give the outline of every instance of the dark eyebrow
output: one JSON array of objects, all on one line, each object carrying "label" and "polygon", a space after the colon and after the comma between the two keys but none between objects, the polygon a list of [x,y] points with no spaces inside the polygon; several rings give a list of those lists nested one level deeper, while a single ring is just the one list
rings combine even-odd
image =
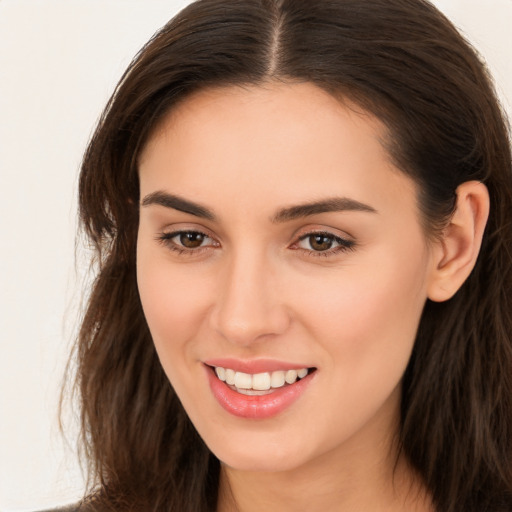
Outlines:
[{"label": "dark eyebrow", "polygon": [[313,202],[284,208],[278,211],[272,218],[272,222],[277,223],[285,222],[300,218],[329,212],[353,211],[378,213],[373,207],[352,199],[343,197],[335,197]]},{"label": "dark eyebrow", "polygon": [[[317,214],[332,212],[349,211],[357,211],[374,213],[378,213],[374,208],[358,201],[343,197],[336,197],[284,208],[278,211],[270,220],[274,223],[280,223],[290,221],[298,218],[310,216]],[[161,191],[156,191],[144,197],[141,203],[142,206],[157,205],[173,209],[212,221],[216,218],[213,212],[204,206],[178,196]]]},{"label": "dark eyebrow", "polygon": [[171,194],[161,191],[156,191],[144,197],[141,203],[142,206],[157,205],[173,209],[212,221],[215,220],[215,216],[211,210],[199,204]]}]

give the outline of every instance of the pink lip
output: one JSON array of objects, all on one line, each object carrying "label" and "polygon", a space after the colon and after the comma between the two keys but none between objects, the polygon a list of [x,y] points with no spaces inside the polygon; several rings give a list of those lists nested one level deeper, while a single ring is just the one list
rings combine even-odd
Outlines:
[{"label": "pink lip", "polygon": [[259,373],[293,369],[309,368],[310,366],[270,359],[257,359],[249,361],[245,361],[231,358],[220,358],[203,361],[205,365],[217,367],[228,368],[244,373],[255,374]]},{"label": "pink lip", "polygon": [[235,416],[248,419],[263,419],[270,418],[277,415],[289,407],[303,395],[316,372],[309,374],[304,378],[291,385],[287,385],[276,389],[270,393],[265,395],[245,395],[232,390],[226,383],[219,380],[215,375],[213,370],[205,366],[208,377],[210,388],[214,396],[221,406],[228,412]]}]

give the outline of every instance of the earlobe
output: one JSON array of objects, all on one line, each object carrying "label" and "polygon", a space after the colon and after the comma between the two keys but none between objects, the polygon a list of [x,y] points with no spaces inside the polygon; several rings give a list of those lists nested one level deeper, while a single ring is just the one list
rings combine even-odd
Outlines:
[{"label": "earlobe", "polygon": [[485,228],[489,213],[489,196],[487,188],[484,184],[478,181],[470,181],[462,184],[456,189],[457,199],[455,212],[443,232],[441,238],[436,244],[433,250],[433,267],[428,286],[428,298],[433,301],[440,302],[450,299],[462,285],[473,269],[479,253]]}]

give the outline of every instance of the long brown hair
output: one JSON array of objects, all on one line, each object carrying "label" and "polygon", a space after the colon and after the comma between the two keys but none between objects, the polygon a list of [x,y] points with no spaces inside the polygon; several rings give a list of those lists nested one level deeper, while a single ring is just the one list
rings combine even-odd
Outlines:
[{"label": "long brown hair", "polygon": [[141,307],[137,290],[135,253],[139,203],[138,156],[155,127],[174,106],[196,90],[219,85],[261,84],[271,80],[311,82],[339,98],[348,98],[383,121],[389,129],[388,151],[399,168],[416,181],[426,232],[435,236],[453,212],[457,185],[472,179],[486,183],[491,197],[491,211],[479,259],[470,277],[450,301],[426,304],[412,356],[404,377],[400,430],[400,449],[422,478],[439,512],[501,510],[512,505],[512,176],[509,132],[484,64],[450,22],[426,0],[200,0],[189,5],[150,40],[129,66],[108,104],[87,149],[81,170],[79,196],[82,227],[96,252],[98,270],[77,342],[78,371],[76,385],[81,403],[82,439],[99,499],[107,509],[192,512],[215,511],[220,467],[195,431],[160,366]]}]

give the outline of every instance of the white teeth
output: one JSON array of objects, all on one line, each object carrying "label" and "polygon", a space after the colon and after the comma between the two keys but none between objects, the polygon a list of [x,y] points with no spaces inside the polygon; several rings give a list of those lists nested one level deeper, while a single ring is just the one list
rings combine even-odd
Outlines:
[{"label": "white teeth", "polygon": [[283,371],[276,371],[271,373],[271,387],[273,388],[277,388],[282,387],[285,383],[285,372]]},{"label": "white teeth", "polygon": [[233,386],[245,394],[253,394],[250,390],[259,391],[266,391],[282,387],[286,384],[292,384],[296,382],[298,378],[301,379],[307,376],[309,372],[308,368],[303,368],[296,370],[282,370],[271,372],[265,372],[257,374],[249,374],[242,372],[236,372],[230,368],[215,367],[215,372],[218,378],[229,385]]},{"label": "white teeth", "polygon": [[298,378],[303,378],[308,374],[308,370],[305,368],[303,368],[299,370],[298,369],[297,374]]},{"label": "white teeth", "polygon": [[231,369],[226,369],[225,371],[226,383],[229,385],[234,385],[235,381],[235,371]]},{"label": "white teeth", "polygon": [[241,372],[236,372],[235,376],[235,380],[234,384],[236,388],[245,389],[251,389],[252,387],[252,375]]},{"label": "white teeth", "polygon": [[289,384],[293,384],[297,379],[297,371],[295,370],[288,370],[285,375],[285,381]]},{"label": "white teeth", "polygon": [[237,388],[237,392],[241,394],[252,396],[259,396],[267,394],[272,392],[269,390],[263,390],[245,389]]},{"label": "white teeth", "polygon": [[271,377],[269,373],[261,373],[253,375],[252,380],[252,388],[255,390],[269,390],[271,386]]}]

